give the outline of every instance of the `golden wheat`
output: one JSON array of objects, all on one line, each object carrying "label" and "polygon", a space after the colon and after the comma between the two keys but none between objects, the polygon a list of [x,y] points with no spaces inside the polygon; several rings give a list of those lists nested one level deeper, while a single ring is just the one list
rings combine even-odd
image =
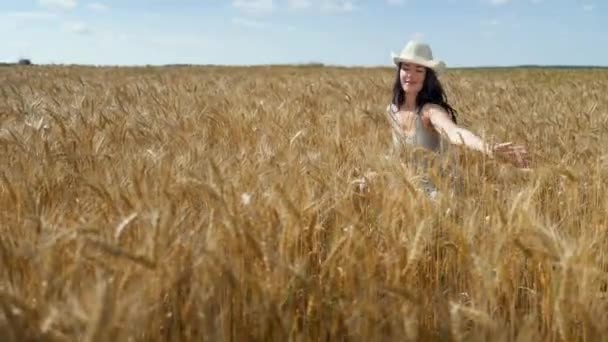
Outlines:
[{"label": "golden wheat", "polygon": [[[608,191],[608,98],[608,72],[597,70],[453,70],[442,76],[450,100],[460,113],[458,122],[489,139],[527,143],[534,158],[533,171],[525,172],[455,147],[450,153],[461,176],[462,192],[430,201],[416,189],[414,172],[403,159],[391,157],[389,128],[383,113],[389,100],[393,71],[382,69],[295,67],[222,68],[218,67],[158,68],[17,67],[0,69],[0,331],[2,341],[174,341],[443,340],[546,341],[599,340],[608,333],[607,303]],[[367,193],[358,191],[356,179],[372,174]],[[450,186],[447,180],[435,178],[441,187]]]}]

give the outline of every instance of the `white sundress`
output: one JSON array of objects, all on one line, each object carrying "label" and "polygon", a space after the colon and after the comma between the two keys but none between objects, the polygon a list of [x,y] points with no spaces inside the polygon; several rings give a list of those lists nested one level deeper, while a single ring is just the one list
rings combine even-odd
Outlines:
[{"label": "white sundress", "polygon": [[[423,126],[421,115],[421,108],[416,109],[415,126],[415,134],[412,136],[406,136],[398,123],[396,116],[398,111],[395,105],[392,104],[387,107],[387,112],[392,128],[393,151],[397,153],[406,149],[420,147],[435,153],[442,154],[446,153],[448,144],[444,141],[440,135],[434,135],[429,133]],[[439,189],[432,182],[428,176],[422,175],[421,179],[418,184],[423,192],[432,199],[436,199],[439,194]],[[428,165],[428,160],[413,157],[413,160],[407,160],[407,164],[414,167],[418,171],[424,173]],[[451,172],[456,171],[451,166]]]}]

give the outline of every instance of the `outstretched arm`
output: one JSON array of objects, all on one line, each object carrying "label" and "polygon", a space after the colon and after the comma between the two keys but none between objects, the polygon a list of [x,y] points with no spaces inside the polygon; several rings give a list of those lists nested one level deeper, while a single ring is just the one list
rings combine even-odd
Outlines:
[{"label": "outstretched arm", "polygon": [[457,145],[464,145],[471,149],[479,151],[491,157],[498,155],[503,157],[509,160],[519,167],[527,167],[528,163],[526,159],[527,151],[525,147],[507,143],[491,145],[483,141],[481,138],[465,128],[457,126],[451,119],[446,111],[441,107],[437,105],[427,105],[427,109],[430,120],[432,124],[438,132],[446,136],[451,143]]},{"label": "outstretched arm", "polygon": [[492,157],[492,147],[486,143],[478,136],[465,128],[457,126],[451,119],[446,111],[442,107],[435,105],[427,105],[425,109],[428,113],[431,122],[434,128],[441,134],[447,137],[450,143],[457,145],[464,145],[469,148],[473,149],[488,155]]}]

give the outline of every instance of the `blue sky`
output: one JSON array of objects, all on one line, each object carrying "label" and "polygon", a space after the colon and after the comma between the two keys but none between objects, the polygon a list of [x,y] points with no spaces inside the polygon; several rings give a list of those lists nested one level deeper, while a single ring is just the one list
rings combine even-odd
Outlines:
[{"label": "blue sky", "polygon": [[69,63],[107,65],[130,65],[184,63],[245,65],[250,64],[319,62],[338,65],[389,66],[391,52],[397,52],[412,38],[422,39],[431,45],[434,55],[453,67],[528,64],[608,65],[608,21],[608,3],[603,0],[304,0],[5,0],[0,0],[0,61],[13,61],[21,57],[31,58],[34,63]]}]

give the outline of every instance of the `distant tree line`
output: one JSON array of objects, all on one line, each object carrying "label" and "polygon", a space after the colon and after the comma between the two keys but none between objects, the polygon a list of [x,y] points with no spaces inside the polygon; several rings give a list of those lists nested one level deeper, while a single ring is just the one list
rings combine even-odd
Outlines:
[{"label": "distant tree line", "polygon": [[33,65],[32,61],[30,59],[22,58],[18,60],[17,63],[6,63],[0,62],[0,66],[12,66],[19,65],[26,66]]}]

